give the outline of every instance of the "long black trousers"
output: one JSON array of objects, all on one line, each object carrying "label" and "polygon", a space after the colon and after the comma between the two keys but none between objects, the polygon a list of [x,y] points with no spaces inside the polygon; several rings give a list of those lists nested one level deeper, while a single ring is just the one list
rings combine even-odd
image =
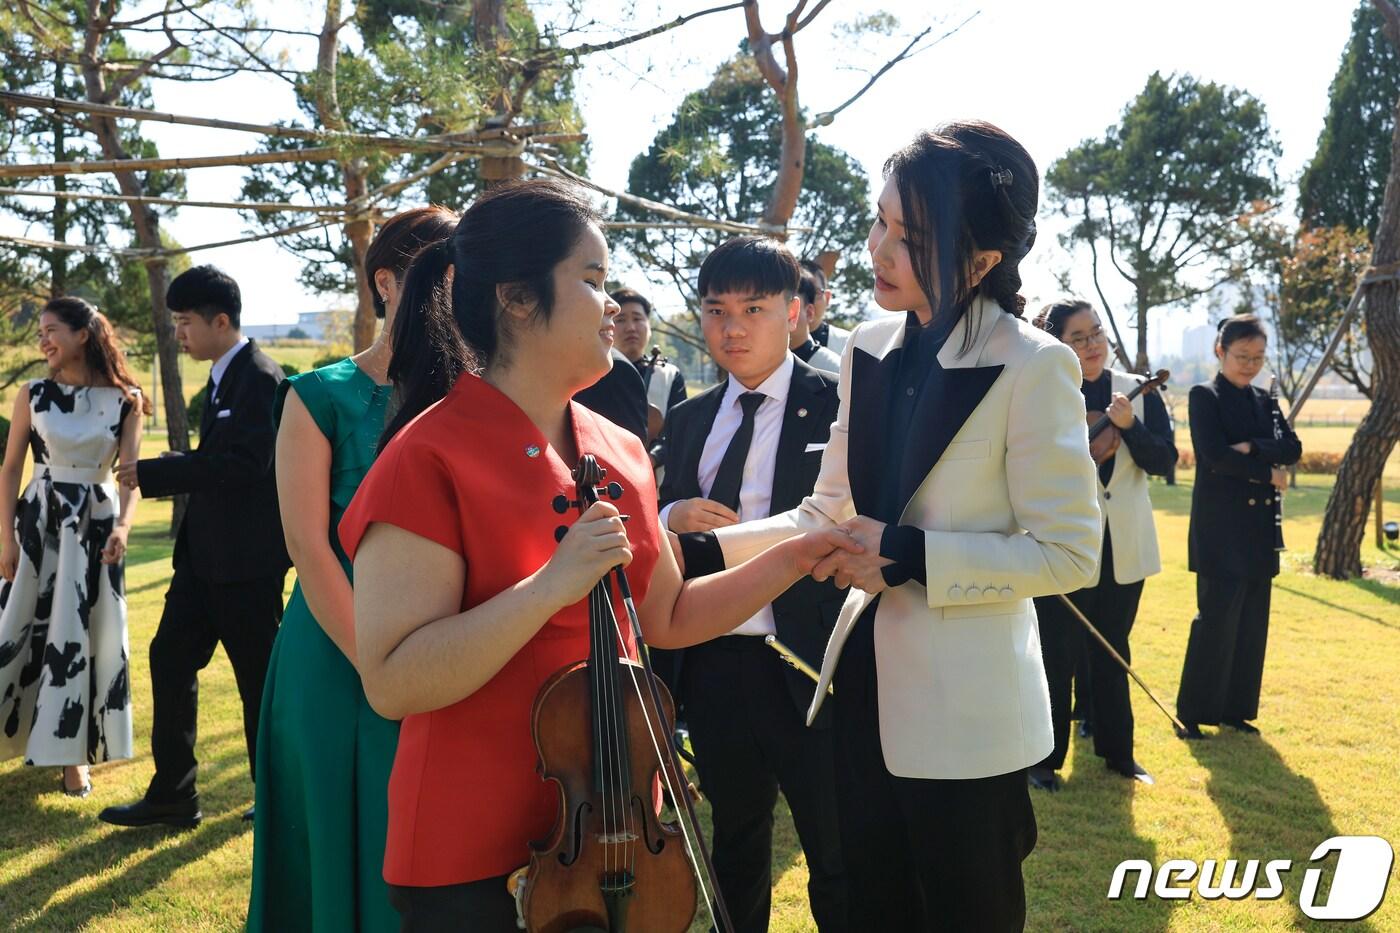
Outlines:
[{"label": "long black trousers", "polygon": [[[1021,864],[1035,846],[1037,830],[1024,769],[986,778],[962,780],[911,779],[893,776],[885,766],[879,731],[873,627],[875,601],[858,622],[842,653],[835,679],[835,731],[837,755],[837,786],[843,858],[849,883],[851,929],[865,931],[1021,931],[1025,925],[1025,901]],[[988,685],[988,689],[1015,689],[1014,685]],[[974,696],[959,701],[976,703]]]},{"label": "long black trousers", "polygon": [[[1062,769],[1067,755],[1073,687],[1077,665],[1082,669],[1081,658],[1087,655],[1091,709],[1080,713],[1092,718],[1094,748],[1097,755],[1111,761],[1125,761],[1133,758],[1134,726],[1128,674],[1057,597],[1036,597],[1035,602],[1051,702],[1055,745],[1053,751],[1039,764],[1052,770]],[[1105,534],[1099,584],[1070,594],[1069,598],[1127,662],[1131,663],[1129,637],[1139,606],[1144,581],[1122,584],[1115,581],[1110,538]]]},{"label": "long black trousers", "polygon": [[687,649],[680,677],[700,785],[713,810],[712,854],[720,888],[737,933],[765,933],[771,909],[773,812],[780,789],[788,803],[808,866],[808,894],[812,915],[821,933],[866,928],[847,924],[847,887],[839,843],[832,730],[807,728],[787,686],[785,665],[780,656],[755,636],[727,636]]},{"label": "long black trousers", "polygon": [[1198,613],[1192,624],[1177,700],[1177,718],[1190,723],[1217,724],[1224,720],[1254,720],[1257,716],[1266,649],[1272,585],[1272,579],[1253,580],[1197,575]]},{"label": "long black trousers", "polygon": [[242,705],[249,762],[252,771],[263,688],[275,635],[282,616],[285,575],[231,584],[215,584],[199,578],[186,564],[175,569],[158,629],[150,647],[153,719],[151,739],[155,770],[145,798],[153,802],[164,803],[186,800],[196,795],[196,758],[198,673],[209,664],[216,646],[222,641],[234,671]]}]

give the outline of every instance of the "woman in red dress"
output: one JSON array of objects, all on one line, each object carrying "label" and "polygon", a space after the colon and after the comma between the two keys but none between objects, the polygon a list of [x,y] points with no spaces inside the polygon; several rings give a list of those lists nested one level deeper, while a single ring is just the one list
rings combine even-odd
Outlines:
[{"label": "woman in red dress", "polygon": [[[366,696],[381,716],[404,720],[390,784],[385,874],[405,929],[514,930],[515,917],[504,876],[529,861],[529,841],[547,838],[557,816],[557,791],[538,777],[530,724],[533,698],[552,672],[589,654],[586,596],[611,567],[626,565],[645,636],[656,647],[683,647],[728,632],[791,585],[834,549],[858,550],[850,538],[834,530],[795,538],[728,572],[685,583],[658,519],[650,460],[636,437],[569,400],[608,371],[617,305],[606,295],[607,249],[595,211],[580,189],[554,181],[529,181],[494,188],[466,211],[453,238],[421,254],[409,271],[395,332],[393,376],[402,405],[387,427],[380,453],[340,525],[341,540],[354,562],[356,638]],[[583,453],[593,454],[625,491],[619,502],[595,504],[575,520],[557,544],[554,529],[569,521],[550,506],[556,494],[574,489],[570,471]]]}]

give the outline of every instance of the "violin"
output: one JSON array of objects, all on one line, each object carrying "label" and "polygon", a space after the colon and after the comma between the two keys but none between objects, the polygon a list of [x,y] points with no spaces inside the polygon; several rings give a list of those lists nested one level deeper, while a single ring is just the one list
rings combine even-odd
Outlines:
[{"label": "violin", "polygon": [[[1096,464],[1102,464],[1115,455],[1121,443],[1121,432],[1104,411],[1091,410],[1086,412],[1091,456]],[[1133,388],[1125,397],[1130,401],[1146,391],[1154,391],[1166,384],[1171,374],[1167,369],[1159,369],[1155,374]]]},{"label": "violin", "polygon": [[[675,706],[665,686],[651,673],[625,574],[620,567],[613,570],[631,622],[641,664],[626,657],[626,646],[613,607],[613,591],[607,575],[589,593],[590,657],[556,671],[539,690],[532,711],[532,728],[542,778],[558,786],[560,800],[559,818],[548,840],[531,844],[532,855],[516,900],[527,930],[536,933],[686,933],[695,917],[698,882],[709,906],[711,896],[688,853],[700,852],[712,888],[714,875],[695,817],[688,788],[670,742]],[[603,495],[616,501],[624,490],[615,482],[599,488],[606,472],[592,455],[584,454],[574,472],[577,500],[558,495],[553,506],[561,514],[572,506],[583,512]],[[656,804],[658,783],[664,784],[672,801],[681,801],[690,822],[662,822]],[[721,901],[710,910],[725,922],[719,929],[733,931]]]}]

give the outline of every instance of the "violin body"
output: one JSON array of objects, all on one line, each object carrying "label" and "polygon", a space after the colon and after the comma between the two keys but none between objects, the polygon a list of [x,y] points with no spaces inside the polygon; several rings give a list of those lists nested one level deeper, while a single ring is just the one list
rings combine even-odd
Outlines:
[{"label": "violin body", "polygon": [[[696,913],[697,880],[681,834],[675,824],[661,822],[656,811],[659,765],[652,750],[654,736],[666,742],[670,730],[645,710],[631,679],[649,676],[638,663],[620,658],[614,670],[601,672],[618,678],[611,696],[620,722],[603,747],[596,738],[593,697],[600,688],[598,673],[588,660],[557,671],[540,690],[533,707],[532,722],[542,778],[556,784],[560,793],[559,819],[548,841],[534,844],[522,909],[530,933],[632,930],[647,933],[686,933]],[[674,720],[674,704],[664,685],[657,681],[667,722]],[[623,749],[619,756],[605,749]],[[599,789],[600,771],[606,779]]]},{"label": "violin body", "polygon": [[[1090,448],[1091,456],[1095,463],[1101,465],[1115,455],[1121,443],[1121,431],[1109,421],[1109,424],[1090,440]],[[1091,410],[1086,413],[1087,424],[1093,426],[1101,419],[1107,418],[1103,411]]]},{"label": "violin body", "polygon": [[[1095,463],[1101,465],[1116,453],[1121,443],[1121,433],[1105,412],[1091,410],[1086,413],[1091,456]],[[1167,369],[1159,369],[1156,373],[1137,385],[1125,397],[1129,402],[1142,393],[1156,391],[1166,384],[1171,374]]]}]

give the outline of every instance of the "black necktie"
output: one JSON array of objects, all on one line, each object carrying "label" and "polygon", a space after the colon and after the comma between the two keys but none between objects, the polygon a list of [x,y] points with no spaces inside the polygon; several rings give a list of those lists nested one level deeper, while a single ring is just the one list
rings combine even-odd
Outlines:
[{"label": "black necktie", "polygon": [[739,402],[743,410],[741,423],[723,456],[710,491],[709,498],[724,505],[738,513],[744,467],[753,437],[756,410],[766,397],[762,392],[746,392],[739,396]]},{"label": "black necktie", "polygon": [[215,415],[215,402],[214,397],[216,389],[216,384],[211,374],[205,386],[205,397],[201,420],[200,433],[202,437],[206,432]]}]

